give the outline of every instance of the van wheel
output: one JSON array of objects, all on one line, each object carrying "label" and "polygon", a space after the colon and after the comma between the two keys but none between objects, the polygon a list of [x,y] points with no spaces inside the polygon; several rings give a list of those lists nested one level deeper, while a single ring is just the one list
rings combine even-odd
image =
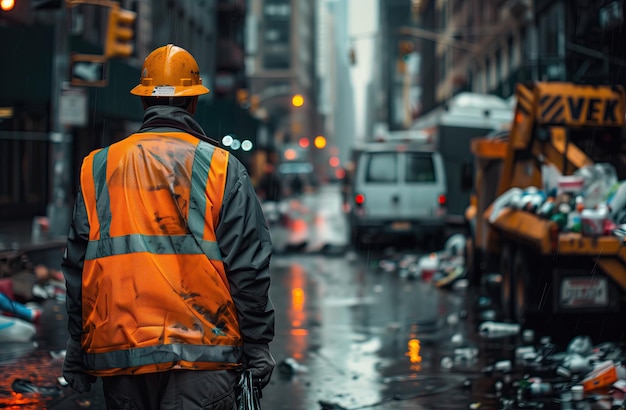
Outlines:
[{"label": "van wheel", "polygon": [[362,247],[361,234],[358,228],[354,223],[350,223],[350,241],[353,247],[358,250]]}]

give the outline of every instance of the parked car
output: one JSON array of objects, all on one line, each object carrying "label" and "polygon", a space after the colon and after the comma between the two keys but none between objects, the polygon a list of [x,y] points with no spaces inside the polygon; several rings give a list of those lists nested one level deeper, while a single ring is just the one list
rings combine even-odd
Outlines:
[{"label": "parked car", "polygon": [[308,190],[317,186],[317,181],[315,177],[313,164],[309,162],[299,161],[287,161],[280,164],[278,168],[278,173],[283,182],[284,187],[283,192],[287,198],[288,197],[297,196]]},{"label": "parked car", "polygon": [[411,239],[421,242],[434,249],[443,244],[446,226],[446,198],[447,193],[446,178],[442,157],[431,144],[424,142],[396,142],[370,142],[358,148],[354,154],[355,169],[352,184],[349,211],[350,233],[353,244],[358,247],[364,243],[387,242],[398,239]]}]

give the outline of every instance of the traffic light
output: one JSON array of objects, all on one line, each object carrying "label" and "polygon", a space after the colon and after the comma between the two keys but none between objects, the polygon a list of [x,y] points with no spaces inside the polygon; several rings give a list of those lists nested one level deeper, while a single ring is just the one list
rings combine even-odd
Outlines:
[{"label": "traffic light", "polygon": [[136,19],[136,13],[132,11],[123,9],[117,3],[113,3],[110,8],[105,48],[105,55],[107,58],[114,57],[128,57],[132,55],[134,51],[132,40],[134,36],[134,32],[133,25]]},{"label": "traffic light", "polygon": [[33,21],[33,14],[30,0],[0,0],[0,21],[5,20],[11,21],[18,24],[25,24],[30,25]]}]

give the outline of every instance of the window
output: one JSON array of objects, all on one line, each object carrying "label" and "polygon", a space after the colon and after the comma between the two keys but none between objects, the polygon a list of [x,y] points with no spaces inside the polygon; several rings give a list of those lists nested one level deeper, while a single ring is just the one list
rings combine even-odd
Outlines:
[{"label": "window", "polygon": [[397,155],[393,152],[381,152],[379,153],[371,153],[368,158],[368,162],[366,168],[366,181],[374,183],[384,183],[397,182]]},{"label": "window", "polygon": [[291,5],[284,3],[286,4],[267,4],[264,9],[266,15],[271,16],[283,18],[288,18],[291,12]]},{"label": "window", "polygon": [[426,182],[435,182],[435,172],[431,154],[425,153],[407,153],[406,158],[407,159],[406,166],[406,183],[419,182],[421,183]]}]

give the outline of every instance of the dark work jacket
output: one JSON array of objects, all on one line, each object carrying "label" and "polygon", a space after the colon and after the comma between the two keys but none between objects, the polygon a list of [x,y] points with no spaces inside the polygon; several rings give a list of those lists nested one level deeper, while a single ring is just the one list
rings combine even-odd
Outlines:
[{"label": "dark work jacket", "polygon": [[268,344],[274,337],[274,309],[269,299],[271,242],[265,219],[245,167],[226,151],[208,142],[201,128],[187,111],[176,107],[156,106],[146,110],[141,130],[119,142],[93,152],[83,160],[80,183],[62,265],[67,287],[68,328],[71,337],[81,343],[86,372],[96,375],[139,374],[179,368],[212,370],[238,368],[241,364],[243,343]]}]

